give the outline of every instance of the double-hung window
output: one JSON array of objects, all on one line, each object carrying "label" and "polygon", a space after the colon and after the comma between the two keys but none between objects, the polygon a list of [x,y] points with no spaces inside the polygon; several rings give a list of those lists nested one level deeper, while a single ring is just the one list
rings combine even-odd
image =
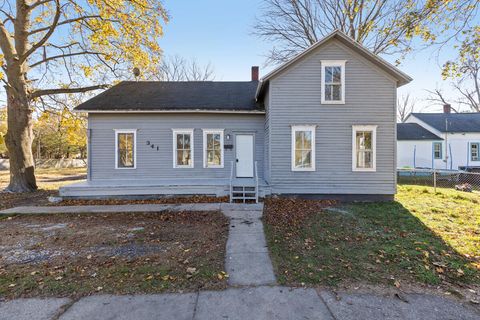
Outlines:
[{"label": "double-hung window", "polygon": [[224,129],[204,129],[203,132],[203,162],[204,168],[224,168],[224,151],[223,147],[224,143]]},{"label": "double-hung window", "polygon": [[433,155],[434,159],[442,159],[443,155],[442,154],[442,143],[440,142],[433,142]]},{"label": "double-hung window", "polygon": [[194,168],[194,146],[193,129],[173,129],[173,160],[174,168]]},{"label": "double-hung window", "polygon": [[292,171],[315,171],[315,126],[292,126],[291,139],[291,147],[292,151],[291,160],[292,161],[291,166]]},{"label": "double-hung window", "polygon": [[116,129],[115,132],[115,169],[136,169],[136,129]]},{"label": "double-hung window", "polygon": [[353,146],[352,155],[352,171],[376,171],[376,125],[353,125],[352,148]]},{"label": "double-hung window", "polygon": [[480,160],[479,156],[480,148],[480,143],[476,142],[478,143],[471,143],[470,146],[470,151],[471,161],[478,161]]},{"label": "double-hung window", "polygon": [[321,104],[345,104],[345,60],[321,60],[321,91]]}]

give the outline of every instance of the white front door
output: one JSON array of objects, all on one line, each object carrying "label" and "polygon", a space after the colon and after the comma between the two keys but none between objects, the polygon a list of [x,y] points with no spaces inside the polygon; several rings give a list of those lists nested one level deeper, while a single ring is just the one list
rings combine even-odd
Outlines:
[{"label": "white front door", "polygon": [[254,158],[254,139],[253,135],[248,135],[236,135],[236,177],[242,178],[253,177],[254,165],[253,156]]}]

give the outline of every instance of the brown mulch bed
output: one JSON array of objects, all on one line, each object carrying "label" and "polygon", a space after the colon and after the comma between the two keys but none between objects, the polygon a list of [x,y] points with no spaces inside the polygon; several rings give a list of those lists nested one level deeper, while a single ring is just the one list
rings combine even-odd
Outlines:
[{"label": "brown mulch bed", "polygon": [[11,298],[39,296],[82,296],[100,292],[116,294],[148,293],[190,291],[201,289],[225,289],[227,276],[224,272],[225,247],[228,234],[228,219],[219,212],[161,212],[159,213],[121,213],[99,214],[64,214],[29,216],[14,216],[0,220],[0,296]]},{"label": "brown mulch bed", "polygon": [[163,197],[151,199],[141,199],[137,200],[129,199],[66,199],[58,203],[52,203],[49,205],[64,206],[87,205],[112,205],[135,204],[169,204],[192,203],[208,203],[229,202],[229,196],[222,197],[202,196],[179,196],[177,197]]}]

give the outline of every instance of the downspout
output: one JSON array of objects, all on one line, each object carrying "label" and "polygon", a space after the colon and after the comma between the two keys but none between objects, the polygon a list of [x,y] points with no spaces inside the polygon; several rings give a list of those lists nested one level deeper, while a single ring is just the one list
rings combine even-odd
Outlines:
[{"label": "downspout", "polygon": [[449,120],[445,119],[445,145],[446,143],[445,150],[445,158],[446,156],[445,163],[445,169],[449,170],[448,169],[448,145],[448,121]]},{"label": "downspout", "polygon": [[450,170],[453,170],[453,156],[451,148],[451,145],[449,145],[448,148],[449,148],[450,158]]},{"label": "downspout", "polygon": [[431,168],[434,169],[435,169],[435,159],[434,148],[435,144],[433,143],[432,142],[431,153],[431,163],[432,161]]},{"label": "downspout", "polygon": [[87,129],[87,181],[91,181],[91,141],[91,129]]},{"label": "downspout", "polygon": [[414,145],[414,149],[413,160],[413,167],[416,168],[416,145]]},{"label": "downspout", "polygon": [[470,148],[470,142],[467,142],[467,150],[466,159],[467,157],[466,161],[467,159],[466,163],[468,164],[466,166],[468,169],[469,165],[469,161],[470,157],[469,156],[471,151]]}]

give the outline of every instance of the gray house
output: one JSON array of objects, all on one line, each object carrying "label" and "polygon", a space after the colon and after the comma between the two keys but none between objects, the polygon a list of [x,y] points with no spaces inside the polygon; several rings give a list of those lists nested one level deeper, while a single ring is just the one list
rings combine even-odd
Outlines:
[{"label": "gray house", "polygon": [[206,194],[220,196],[228,195],[233,199],[252,199],[271,194],[302,195],[315,197],[363,199],[391,199],[396,191],[396,92],[398,87],[411,81],[410,77],[352,40],[337,30],[258,81],[258,67],[252,67],[252,80],[248,82],[123,82],[76,107],[75,111],[88,113],[88,178],[86,182],[70,185],[59,189],[63,197],[96,197]]}]

